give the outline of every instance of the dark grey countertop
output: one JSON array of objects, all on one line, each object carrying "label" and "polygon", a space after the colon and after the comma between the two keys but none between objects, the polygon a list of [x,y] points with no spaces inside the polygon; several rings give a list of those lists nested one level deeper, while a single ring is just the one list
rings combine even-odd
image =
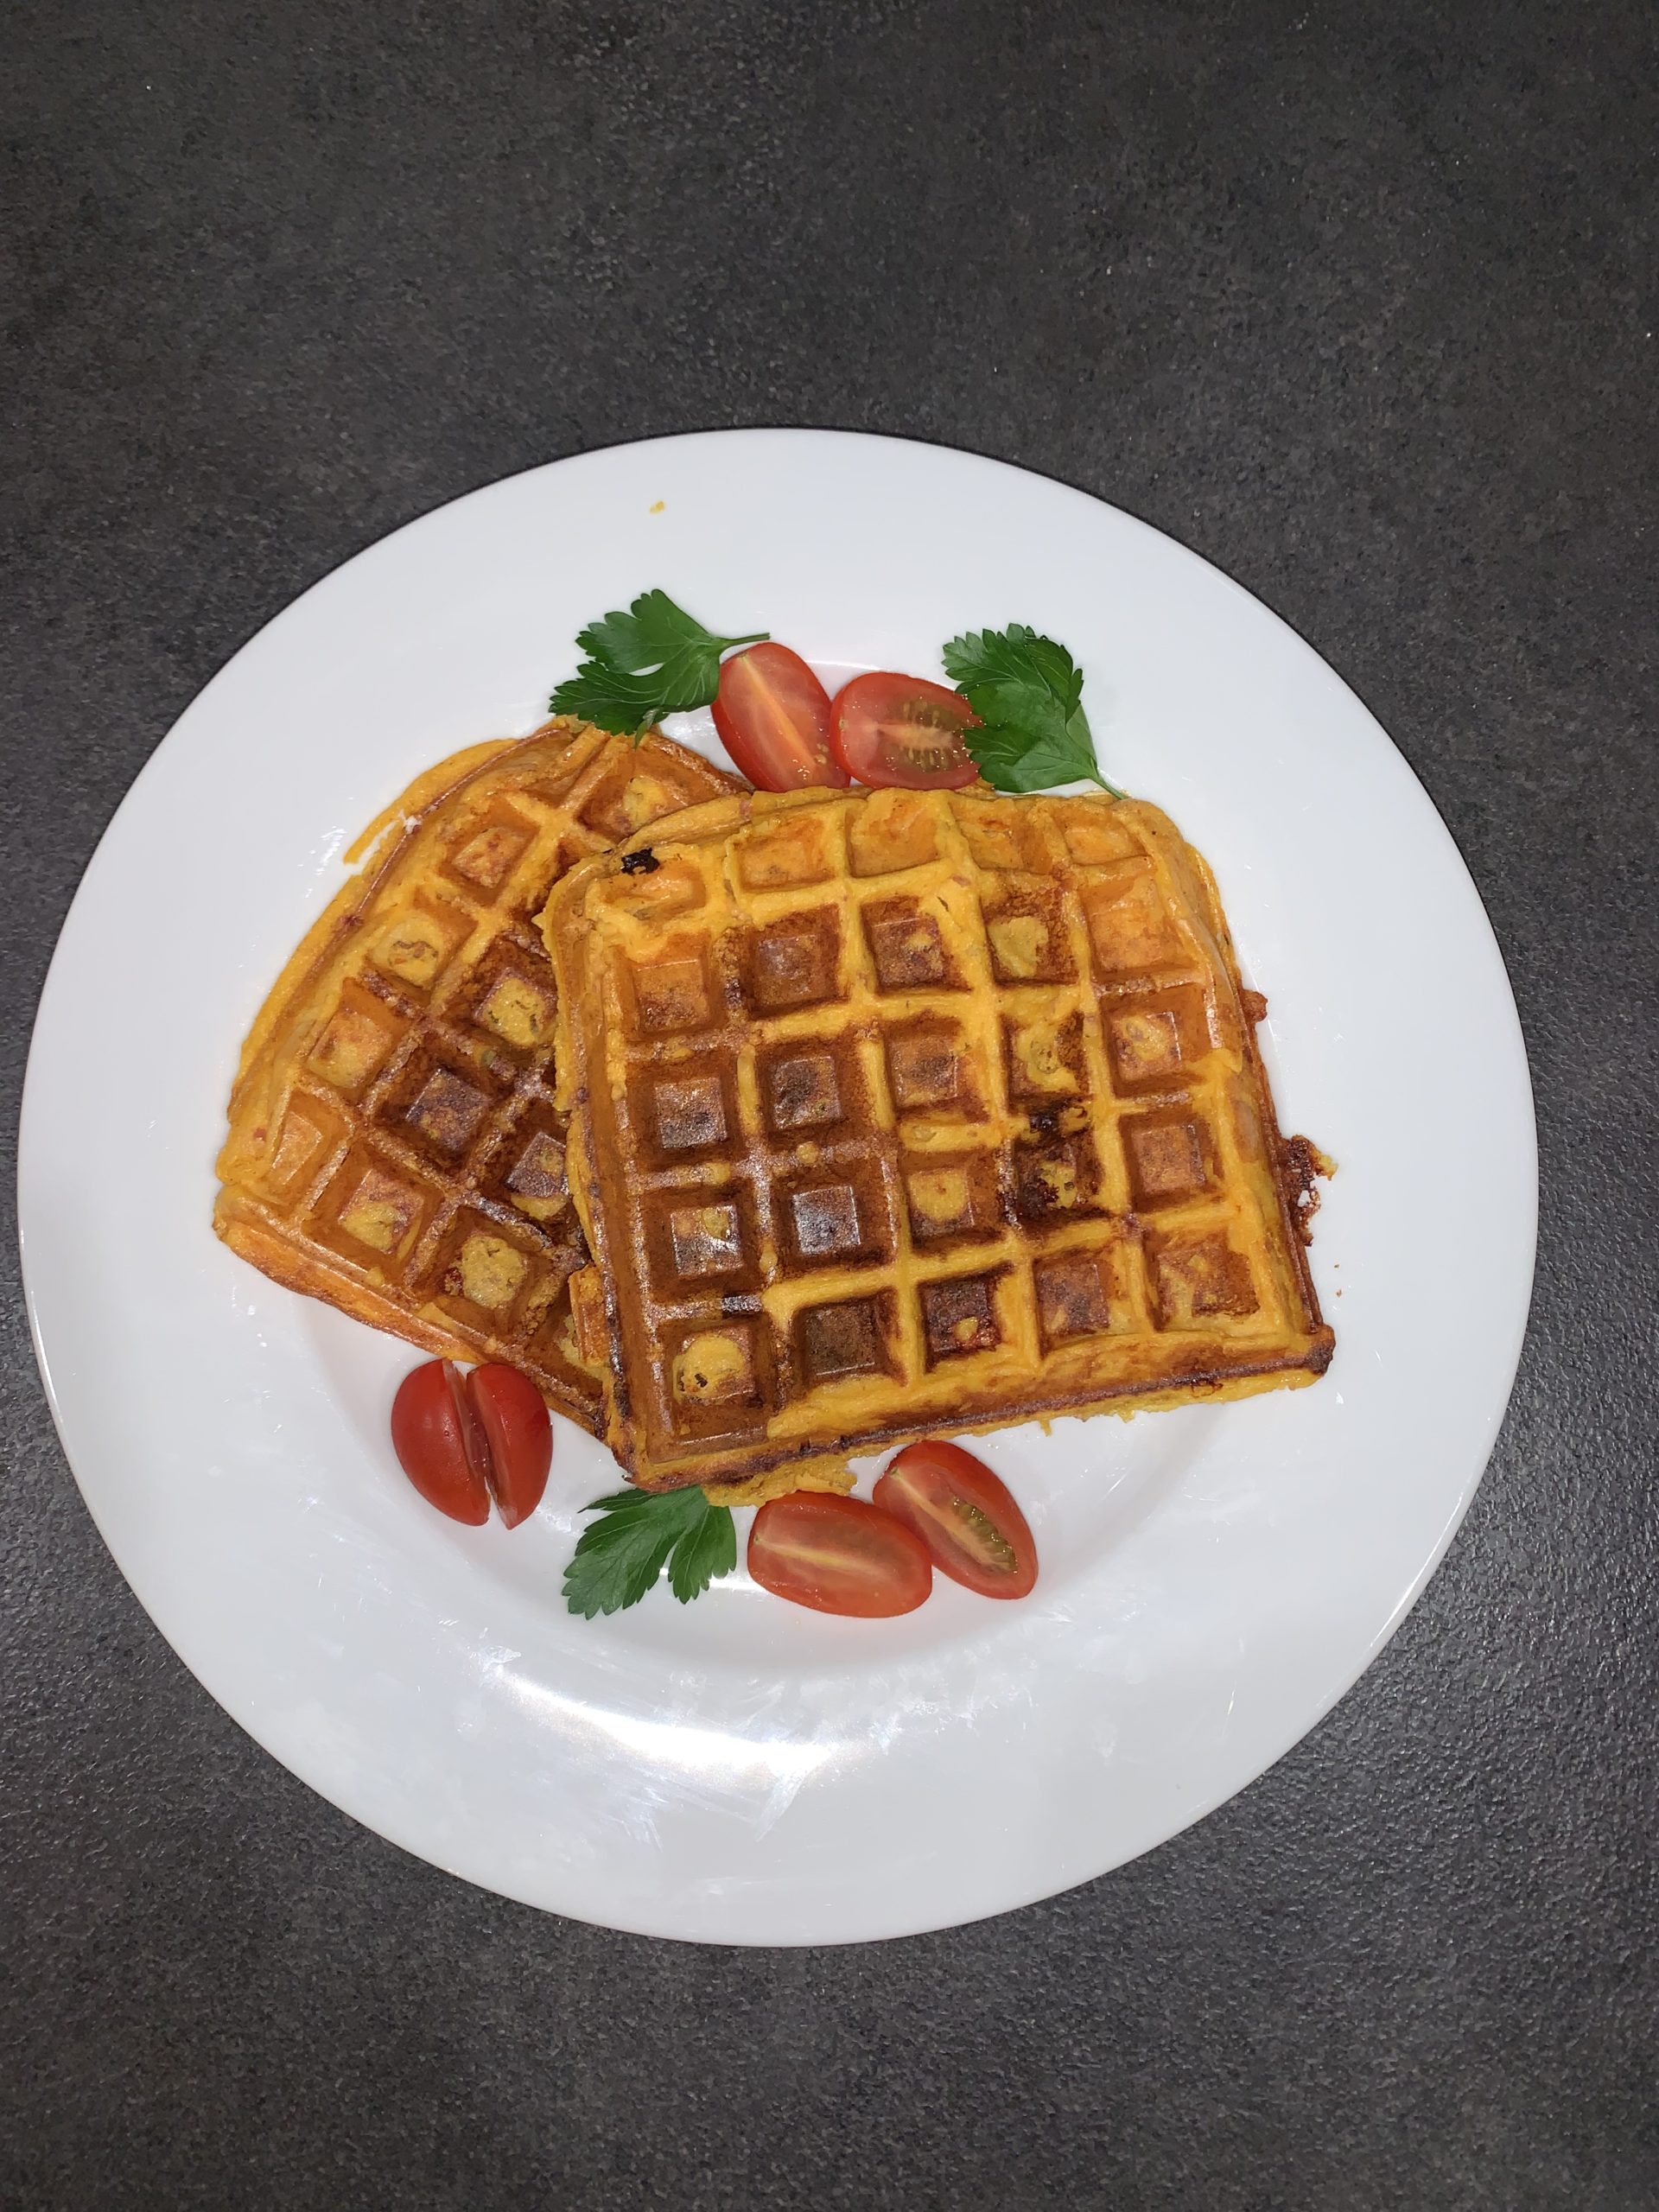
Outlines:
[{"label": "dark grey countertop", "polygon": [[[592,445],[689,427],[801,421],[958,442],[1071,480],[1190,543],[1283,613],[1376,709],[1444,811],[1488,904],[1516,985],[1538,1089],[1544,1217],[1532,1336],[1493,1467],[1444,1568],[1378,1664],[1293,1756],[1202,1826],[1113,1878],[985,1926],[868,1950],[733,1955],[568,1925],[463,1887],[354,1827],[257,1751],[182,1670],[132,1599],[79,1504],[38,1389],[8,1238],[0,1566],[0,2203],[22,2208],[936,2207],[1653,2208],[1659,2201],[1654,1344],[1656,365],[1656,13],[1639,0],[1429,5],[700,5],[321,7],[63,0],[12,12],[2,234],[5,1092],[10,1141],[31,1015],[57,927],[96,838],[138,766],[213,671],[306,584],[389,529],[495,476]],[[1434,1265],[1434,1192],[1422,1192],[1425,1266]],[[1423,1111],[1458,1115],[1422,1068]]]}]

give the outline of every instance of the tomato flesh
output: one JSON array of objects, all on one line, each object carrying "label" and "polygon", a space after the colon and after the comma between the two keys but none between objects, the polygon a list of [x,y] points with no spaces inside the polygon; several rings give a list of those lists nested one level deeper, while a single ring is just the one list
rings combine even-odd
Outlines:
[{"label": "tomato flesh", "polygon": [[429,1361],[405,1376],[394,1398],[391,1422],[394,1452],[410,1483],[428,1502],[455,1521],[478,1526],[487,1521],[493,1497],[507,1527],[515,1527],[537,1508],[545,1488],[551,1453],[550,1416],[533,1383],[515,1369],[493,1363],[464,1376],[454,1362]]},{"label": "tomato flesh", "polygon": [[845,787],[849,779],[831,752],[829,738],[830,704],[828,693],[804,660],[785,646],[767,640],[730,657],[722,664],[713,715],[719,735],[739,770],[759,789],[779,791],[813,786]]},{"label": "tomato flesh", "polygon": [[891,671],[877,671],[857,677],[844,686],[830,706],[829,742],[836,760],[851,778],[869,786],[918,789],[957,788],[975,781],[980,772],[963,744],[962,732],[976,720],[969,704],[960,693],[928,681]]},{"label": "tomato flesh", "polygon": [[952,1443],[929,1440],[907,1447],[895,1457],[874,1486],[874,1503],[917,1534],[938,1570],[979,1593],[1004,1599],[1023,1597],[1034,1586],[1038,1571],[1036,1550],[1028,1524],[1006,1485],[976,1457]]},{"label": "tomato flesh", "polygon": [[931,1592],[931,1569],[927,1549],[912,1529],[872,1504],[838,1495],[798,1492],[762,1504],[753,1524],[747,1548],[747,1568],[755,1580],[772,1593],[813,1610],[855,1618],[885,1618],[906,1613],[922,1604]]}]

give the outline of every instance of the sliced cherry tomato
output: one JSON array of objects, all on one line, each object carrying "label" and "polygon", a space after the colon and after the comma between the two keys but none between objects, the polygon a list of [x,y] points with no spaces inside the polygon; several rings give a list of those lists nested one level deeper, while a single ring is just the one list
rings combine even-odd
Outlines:
[{"label": "sliced cherry tomato", "polygon": [[922,1604],[931,1590],[931,1571],[927,1550],[911,1529],[871,1504],[837,1495],[799,1492],[762,1504],[752,1526],[747,1551],[748,1571],[767,1591],[813,1610],[859,1618],[887,1617],[908,1612]]},{"label": "sliced cherry tomato", "polygon": [[406,1375],[394,1398],[391,1426],[395,1452],[407,1477],[427,1501],[454,1520],[477,1526],[487,1521],[493,1496],[506,1525],[513,1528],[534,1510],[544,1491],[551,1453],[550,1418],[539,1394],[527,1377],[505,1364],[490,1364],[466,1376],[450,1361],[431,1361]]},{"label": "sliced cherry tomato", "polygon": [[543,1496],[550,1468],[552,1446],[550,1416],[540,1393],[528,1377],[510,1365],[493,1363],[479,1367],[466,1379],[487,1447],[488,1463],[483,1471],[505,1525],[513,1529],[535,1511]]},{"label": "sliced cherry tomato", "polygon": [[843,687],[831,704],[829,741],[836,760],[853,779],[869,786],[925,789],[959,787],[973,782],[980,772],[963,743],[962,732],[975,718],[963,696],[937,683],[893,671],[858,676]]},{"label": "sliced cherry tomato", "polygon": [[733,656],[722,664],[713,715],[718,734],[739,770],[760,789],[778,791],[810,786],[845,787],[850,779],[831,753],[829,740],[830,696],[805,661],[787,647],[768,640]]},{"label": "sliced cherry tomato", "polygon": [[969,1588],[990,1597],[1013,1599],[1027,1595],[1037,1580],[1038,1562],[1030,1529],[1007,1486],[978,1459],[953,1443],[928,1440],[906,1447],[895,1457],[874,1488],[874,1503],[917,1534],[938,1569]]}]

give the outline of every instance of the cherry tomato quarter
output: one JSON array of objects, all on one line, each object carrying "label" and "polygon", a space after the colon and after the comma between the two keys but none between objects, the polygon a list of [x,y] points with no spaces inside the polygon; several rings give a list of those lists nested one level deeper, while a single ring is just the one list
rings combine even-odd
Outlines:
[{"label": "cherry tomato quarter", "polygon": [[473,1525],[483,1524],[489,1516],[490,1495],[480,1460],[474,1433],[476,1425],[458,1369],[448,1361],[431,1361],[406,1375],[395,1396],[391,1414],[391,1439],[398,1461],[413,1485],[428,1502],[453,1519]]},{"label": "cherry tomato quarter", "polygon": [[478,1526],[487,1521],[493,1497],[507,1527],[515,1527],[536,1509],[544,1491],[551,1454],[551,1420],[536,1387],[518,1371],[502,1364],[488,1365],[466,1375],[451,1361],[430,1361],[405,1376],[393,1400],[391,1424],[394,1452],[412,1484],[428,1502],[455,1521]]},{"label": "cherry tomato quarter", "polygon": [[514,1529],[536,1510],[543,1495],[550,1469],[552,1446],[550,1415],[540,1393],[525,1375],[508,1365],[493,1363],[476,1369],[467,1379],[468,1390],[487,1445],[486,1482],[505,1526]]},{"label": "cherry tomato quarter", "polygon": [[860,1618],[901,1615],[922,1605],[931,1591],[931,1569],[926,1548],[910,1528],[868,1503],[836,1495],[799,1492],[762,1504],[752,1526],[747,1551],[747,1568],[755,1580],[774,1594],[813,1610]]},{"label": "cherry tomato quarter", "polygon": [[976,718],[963,695],[937,683],[895,672],[880,671],[856,677],[842,688],[831,703],[829,742],[838,762],[855,780],[870,786],[925,789],[961,787],[975,781],[980,772],[963,742],[962,733]]},{"label": "cherry tomato quarter", "polygon": [[906,1447],[895,1457],[874,1488],[874,1503],[918,1535],[938,1570],[980,1594],[1003,1599],[1023,1598],[1034,1586],[1039,1567],[1029,1525],[1006,1485],[977,1458],[953,1443],[928,1440]]},{"label": "cherry tomato quarter", "polygon": [[730,657],[722,664],[713,715],[718,734],[738,769],[760,789],[781,791],[811,786],[845,787],[850,779],[831,752],[829,739],[830,702],[826,690],[804,660],[789,648],[768,640]]}]

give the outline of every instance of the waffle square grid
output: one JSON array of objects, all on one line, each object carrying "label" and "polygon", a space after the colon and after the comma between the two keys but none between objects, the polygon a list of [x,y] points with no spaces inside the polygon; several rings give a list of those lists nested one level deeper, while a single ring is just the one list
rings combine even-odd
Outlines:
[{"label": "waffle square grid", "polygon": [[897,792],[757,796],[696,809],[651,848],[654,868],[625,875],[612,855],[569,877],[542,918],[562,982],[562,1065],[582,1133],[579,1197],[605,1287],[607,1440],[646,1487],[746,1478],[793,1459],[865,1450],[909,1433],[1313,1377],[1331,1356],[1303,1255],[1267,1084],[1209,874],[1158,810],[1130,801]]},{"label": "waffle square grid", "polygon": [[466,753],[428,773],[391,812],[396,827],[300,950],[257,1020],[234,1091],[214,1224],[229,1244],[275,1278],[436,1353],[520,1366],[558,1408],[591,1430],[599,1425],[600,1389],[575,1342],[568,1284],[588,1255],[568,1184],[565,1119],[551,1093],[557,985],[533,919],[554,884],[571,866],[665,813],[741,785],[660,737],[639,745],[563,720],[480,759]]}]

